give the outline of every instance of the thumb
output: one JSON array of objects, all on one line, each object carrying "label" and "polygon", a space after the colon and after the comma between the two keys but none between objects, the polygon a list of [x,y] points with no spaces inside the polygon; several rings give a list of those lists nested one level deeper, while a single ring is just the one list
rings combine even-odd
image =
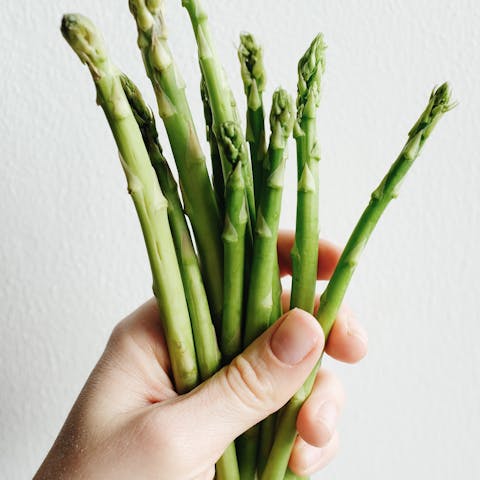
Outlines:
[{"label": "thumb", "polygon": [[188,424],[189,428],[200,434],[191,439],[190,451],[200,455],[209,456],[217,452],[221,453],[226,446],[246,430],[283,406],[301,386],[313,368],[320,356],[324,346],[323,332],[316,319],[305,311],[294,309],[283,316],[228,365],[191,392],[178,398],[170,404],[170,414]]}]

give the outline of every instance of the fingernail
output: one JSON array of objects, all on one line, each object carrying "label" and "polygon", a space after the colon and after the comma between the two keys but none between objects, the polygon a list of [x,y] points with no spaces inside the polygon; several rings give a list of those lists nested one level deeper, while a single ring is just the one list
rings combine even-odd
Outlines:
[{"label": "fingernail", "polygon": [[364,328],[362,327],[354,316],[349,316],[346,323],[347,329],[348,334],[357,338],[361,341],[366,344],[368,343],[368,336]]},{"label": "fingernail", "polygon": [[289,312],[273,335],[270,342],[271,349],[276,357],[282,362],[290,365],[294,365],[299,363],[311,352],[318,342],[319,338],[319,326],[311,316],[301,310],[295,309]]},{"label": "fingernail", "polygon": [[335,429],[336,421],[338,416],[338,412],[337,405],[332,401],[325,401],[319,408],[316,414],[317,421],[324,425],[327,431],[328,438],[330,438],[333,433]]}]

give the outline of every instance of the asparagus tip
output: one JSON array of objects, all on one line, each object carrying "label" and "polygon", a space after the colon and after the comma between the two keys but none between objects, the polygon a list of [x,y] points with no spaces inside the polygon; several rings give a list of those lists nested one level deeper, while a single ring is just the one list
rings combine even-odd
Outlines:
[{"label": "asparagus tip", "polygon": [[238,123],[234,121],[227,121],[220,125],[220,132],[217,140],[219,144],[224,151],[227,159],[233,165],[240,161],[245,149],[244,138],[240,127]]},{"label": "asparagus tip", "polygon": [[107,53],[104,41],[99,31],[90,19],[78,13],[71,13],[63,15],[61,23],[61,33],[67,42],[79,57],[81,61],[89,66],[90,70],[98,75],[100,70],[104,67],[108,60]]},{"label": "asparagus tip", "polygon": [[295,119],[293,104],[292,98],[286,90],[279,88],[273,94],[271,111],[270,116],[270,122],[272,134],[272,143],[275,148],[284,148],[286,142],[292,131]]},{"label": "asparagus tip", "polygon": [[451,102],[451,90],[447,81],[442,84],[434,88],[431,93],[428,105],[416,123],[409,132],[409,137],[413,137],[421,132],[423,139],[422,143],[428,136],[433,129],[436,123],[442,115],[455,107],[457,102]]},{"label": "asparagus tip", "polygon": [[[326,45],[324,41],[323,34],[319,33],[313,40],[305,53],[301,58],[298,64],[298,94],[297,99],[298,115],[299,119],[305,112],[307,104],[312,103],[311,108],[316,109],[319,105],[321,81],[321,76],[325,69],[325,57]],[[309,101],[311,98],[312,102]]]},{"label": "asparagus tip", "polygon": [[245,89],[245,91],[248,95],[253,83],[256,83],[256,88],[259,94],[264,92],[266,81],[266,76],[263,61],[263,53],[262,48],[256,41],[253,35],[247,32],[242,32],[240,35],[240,44],[238,50],[238,55],[241,65],[241,74]]}]

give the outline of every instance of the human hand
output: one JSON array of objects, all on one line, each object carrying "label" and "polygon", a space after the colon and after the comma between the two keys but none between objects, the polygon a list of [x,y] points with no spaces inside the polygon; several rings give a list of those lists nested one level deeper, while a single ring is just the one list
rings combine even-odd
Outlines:
[{"label": "human hand", "polygon": [[[187,394],[178,396],[172,384],[168,353],[156,303],[152,298],[115,327],[105,350],[74,405],[56,441],[36,475],[35,480],[67,478],[71,480],[80,479],[213,479],[215,463],[229,443],[250,427],[280,408],[299,389],[318,359],[324,347],[323,333],[317,321],[310,315],[300,310],[289,311],[233,361],[208,380]],[[289,463],[290,468],[299,475],[307,475],[321,468],[329,462],[338,448],[336,420],[345,399],[339,379],[322,368],[318,373],[312,393],[301,409],[297,421],[298,436]],[[367,353],[367,336],[347,308],[340,311],[325,348],[326,353],[339,360],[351,363],[358,361]],[[318,279],[329,279],[339,256],[339,250],[328,242],[320,241]],[[279,236],[278,253],[281,275],[291,274],[290,250],[293,243],[293,233],[284,233]],[[288,309],[288,293],[283,298]]]}]

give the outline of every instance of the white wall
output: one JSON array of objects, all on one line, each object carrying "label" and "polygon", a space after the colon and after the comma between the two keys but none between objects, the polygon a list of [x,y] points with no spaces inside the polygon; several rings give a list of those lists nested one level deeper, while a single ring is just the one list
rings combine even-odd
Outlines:
[{"label": "white wall", "polygon": [[[480,206],[479,80],[480,72],[480,3],[472,0],[410,1],[211,1],[206,1],[218,47],[241,106],[243,101],[235,50],[239,30],[252,30],[265,46],[265,59],[269,74],[268,95],[280,84],[294,91],[297,60],[315,34],[323,30],[329,47],[319,126],[323,155],[321,166],[321,219],[324,235],[342,244],[379,180],[397,154],[434,85],[449,79],[460,105],[442,120],[403,186],[400,198],[389,207],[362,259],[347,298],[370,331],[370,355],[360,366],[346,367],[329,362],[345,383],[349,399],[340,425],[342,446],[339,456],[320,478],[401,479],[410,478],[477,479],[480,463],[477,447],[480,430],[480,319],[478,315]],[[64,42],[58,29],[62,12],[81,10],[101,26],[116,61],[138,81],[153,102],[136,46],[136,33],[125,0],[35,2],[1,1],[0,141],[3,155],[0,164],[0,330],[0,477],[11,480],[30,477],[45,455],[115,323],[150,295],[150,278],[141,235],[113,143],[88,74]],[[174,0],[167,2],[172,46],[188,84],[193,111],[202,132],[196,53],[187,15]],[[294,227],[295,165],[291,158],[282,224],[288,228]]]}]

